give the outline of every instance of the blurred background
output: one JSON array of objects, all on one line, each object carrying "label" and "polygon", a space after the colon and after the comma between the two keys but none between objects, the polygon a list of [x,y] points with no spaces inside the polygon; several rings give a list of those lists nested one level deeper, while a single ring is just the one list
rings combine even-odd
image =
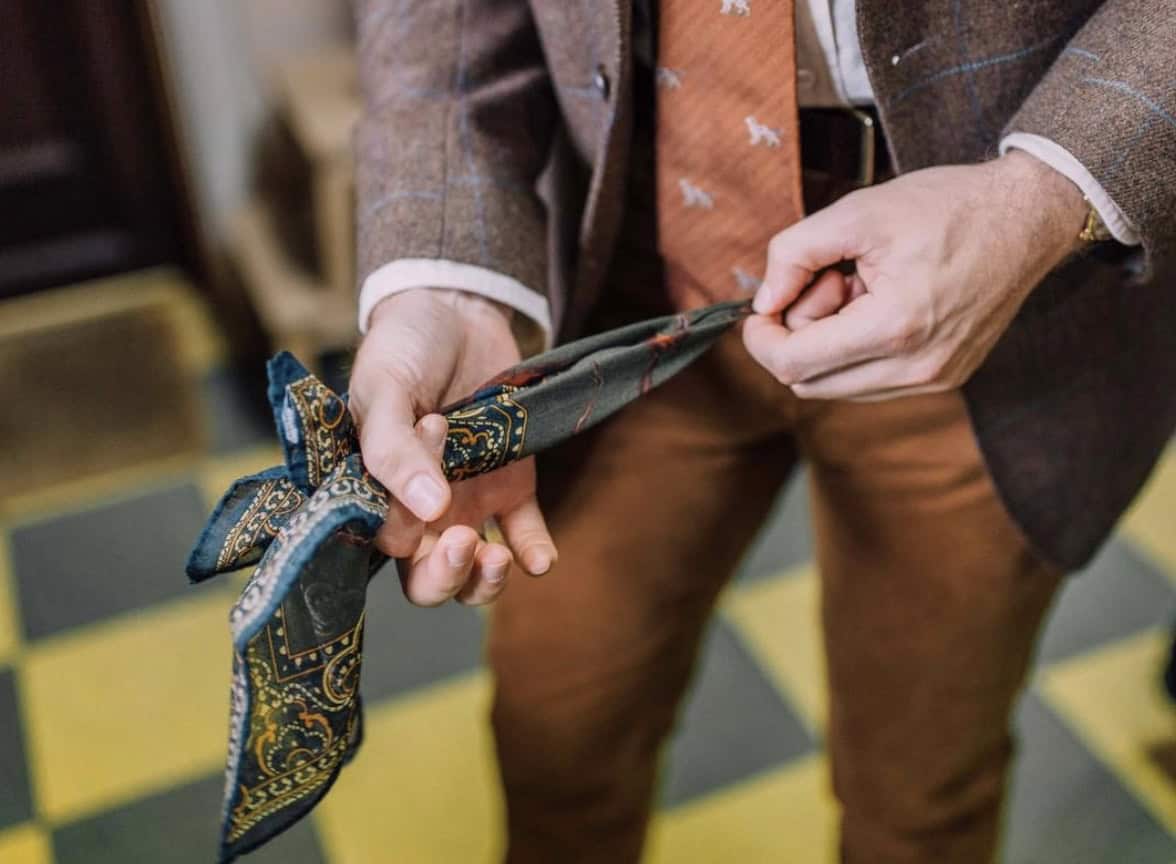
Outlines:
[{"label": "blurred background", "polygon": [[[215,843],[225,742],[230,655],[226,615],[241,578],[188,588],[182,563],[208,512],[232,478],[280,462],[265,401],[262,360],[278,347],[293,350],[341,388],[355,335],[349,135],[357,113],[348,4],[339,0],[4,0],[0,7],[0,597],[0,863],[210,862]],[[1176,863],[1176,715],[1160,684],[1176,613],[1176,452],[1172,451],[1096,563],[1070,581],[1050,618],[1032,684],[1017,713],[1021,750],[1007,821],[1006,860],[1015,864]],[[666,761],[649,862],[832,862],[836,819],[821,745],[824,697],[803,477],[792,484],[725,597]],[[402,600],[394,574],[383,572],[372,584],[363,686],[369,713],[365,748],[312,818],[247,860],[296,864],[490,861],[501,847],[500,808],[486,718],[489,688],[479,660],[484,618],[465,607],[413,610]]]}]

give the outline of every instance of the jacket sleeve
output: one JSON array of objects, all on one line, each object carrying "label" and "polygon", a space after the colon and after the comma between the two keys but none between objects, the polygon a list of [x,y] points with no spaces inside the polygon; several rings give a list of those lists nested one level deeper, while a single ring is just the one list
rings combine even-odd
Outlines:
[{"label": "jacket sleeve", "polygon": [[358,35],[359,77],[365,108],[355,134],[358,252],[357,275],[361,284],[384,265],[400,261],[445,261],[493,272],[535,294],[535,305],[546,309],[546,215],[534,186],[548,156],[557,111],[548,73],[527,0],[429,0],[407,3],[397,0],[354,0]]},{"label": "jacket sleeve", "polygon": [[1021,133],[1048,138],[1069,152],[1103,187],[1141,238],[1150,266],[1167,269],[1176,264],[1176,78],[1172,78],[1176,54],[1176,0],[1107,0],[1076,34],[1006,127],[1005,135]]}]

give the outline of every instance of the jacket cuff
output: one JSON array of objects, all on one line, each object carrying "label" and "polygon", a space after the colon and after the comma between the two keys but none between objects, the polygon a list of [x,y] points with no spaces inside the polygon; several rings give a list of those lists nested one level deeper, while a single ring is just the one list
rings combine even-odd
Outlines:
[{"label": "jacket cuff", "polygon": [[467,291],[509,306],[520,314],[514,316],[513,328],[521,352],[525,357],[551,348],[553,330],[548,299],[509,276],[483,267],[443,259],[407,258],[388,262],[370,273],[364,281],[359,296],[358,325],[361,333],[366,333],[372,309],[383,299],[406,290],[421,288],[445,288]]},{"label": "jacket cuff", "polygon": [[1007,135],[1000,141],[999,152],[1003,156],[1009,148],[1014,148],[1029,153],[1069,179],[1078,187],[1090,204],[1097,212],[1115,240],[1124,245],[1131,246],[1139,245],[1141,241],[1139,234],[1104,188],[1082,164],[1066,149],[1050,139],[1030,133],[1016,132]]}]

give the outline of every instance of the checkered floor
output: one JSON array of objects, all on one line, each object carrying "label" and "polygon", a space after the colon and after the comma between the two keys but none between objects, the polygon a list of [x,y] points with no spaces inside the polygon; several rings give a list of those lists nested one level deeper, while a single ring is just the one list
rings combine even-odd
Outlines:
[{"label": "checkered floor", "polygon": [[[15,864],[211,861],[226,731],[229,654],[226,613],[240,579],[190,589],[181,564],[211,505],[233,477],[279,461],[259,394],[238,376],[213,369],[204,384],[211,450],[200,459],[138,468],[9,499],[0,511],[0,736],[0,863]],[[1176,614],[1176,451],[1172,452],[1113,541],[1089,570],[1070,581],[1050,619],[1034,680],[1017,716],[1022,750],[1008,820],[1005,860],[1019,864],[1174,864],[1176,857],[1176,716],[1157,685]],[[666,762],[661,808],[649,845],[648,862],[828,862],[834,859],[835,818],[821,745],[824,696],[816,631],[815,588],[801,483],[794,483],[727,593]],[[367,744],[314,816],[248,860],[284,864],[490,861],[501,846],[500,809],[486,721],[489,684],[479,664],[483,616],[458,606],[419,611],[402,602],[396,581],[385,574],[373,582],[366,652]]]}]

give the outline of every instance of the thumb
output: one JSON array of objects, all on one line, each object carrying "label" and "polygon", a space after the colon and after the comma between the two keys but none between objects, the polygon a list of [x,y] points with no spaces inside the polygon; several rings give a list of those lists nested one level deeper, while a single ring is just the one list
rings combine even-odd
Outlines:
[{"label": "thumb", "polygon": [[427,523],[438,520],[450,506],[451,492],[442,474],[435,433],[418,436],[414,428],[414,413],[408,393],[399,388],[386,387],[373,402],[366,407],[360,431],[360,446],[366,468],[382,483],[389,492],[419,519]]}]

